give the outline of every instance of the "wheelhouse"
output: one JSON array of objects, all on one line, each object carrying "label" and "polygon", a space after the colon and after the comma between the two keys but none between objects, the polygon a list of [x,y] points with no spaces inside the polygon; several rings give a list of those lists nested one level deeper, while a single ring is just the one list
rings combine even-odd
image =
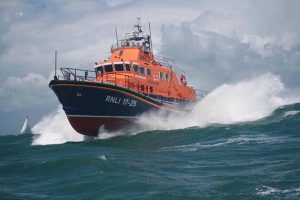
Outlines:
[{"label": "wheelhouse", "polygon": [[96,62],[95,69],[96,77],[95,81],[103,83],[112,84],[132,90],[154,98],[165,99],[172,99],[176,101],[196,101],[196,90],[187,84],[184,74],[178,75],[177,67],[174,61],[160,56],[154,56],[152,50],[151,34],[145,35],[141,27],[139,19],[138,20],[138,24],[134,26],[132,33],[127,33],[124,39],[120,40],[117,40],[117,44],[112,46],[111,51],[111,55],[107,60]]}]

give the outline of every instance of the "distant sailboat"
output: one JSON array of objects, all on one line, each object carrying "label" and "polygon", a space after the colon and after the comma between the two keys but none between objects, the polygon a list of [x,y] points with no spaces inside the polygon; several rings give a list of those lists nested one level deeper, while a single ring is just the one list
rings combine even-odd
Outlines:
[{"label": "distant sailboat", "polygon": [[32,133],[30,126],[29,125],[29,121],[27,116],[26,118],[22,128],[20,132],[20,134],[28,134]]}]

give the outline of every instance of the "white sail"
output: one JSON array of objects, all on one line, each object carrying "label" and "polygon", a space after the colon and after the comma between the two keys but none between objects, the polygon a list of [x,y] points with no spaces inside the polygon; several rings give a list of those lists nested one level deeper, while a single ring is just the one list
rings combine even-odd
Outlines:
[{"label": "white sail", "polygon": [[31,129],[30,129],[28,117],[26,117],[25,121],[21,130],[20,134],[22,134],[31,133]]}]

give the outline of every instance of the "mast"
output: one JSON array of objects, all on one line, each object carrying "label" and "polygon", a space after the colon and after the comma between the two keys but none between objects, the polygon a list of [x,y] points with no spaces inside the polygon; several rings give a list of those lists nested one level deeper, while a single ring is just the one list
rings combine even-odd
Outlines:
[{"label": "mast", "polygon": [[139,16],[137,19],[137,24],[133,26],[136,27],[137,27],[140,34],[142,32],[140,22],[141,18]]},{"label": "mast", "polygon": [[150,51],[154,50],[153,49],[152,47],[152,43],[151,30],[151,26],[149,21],[149,38],[150,42],[149,40],[150,44]]},{"label": "mast", "polygon": [[[137,23],[134,25],[133,30],[132,32],[128,33],[125,34],[125,38],[124,39],[118,40],[117,32],[116,29],[115,29],[117,41],[117,46],[118,48],[123,47],[128,47],[128,46],[140,48],[141,49],[147,53],[152,52],[152,47],[151,32],[150,21],[149,24],[149,34],[144,34],[143,29],[142,31],[141,19],[139,16],[137,19]],[[120,40],[120,47],[118,42],[119,42]]]},{"label": "mast", "polygon": [[57,50],[55,50],[55,74],[54,79],[57,80]]},{"label": "mast", "polygon": [[115,33],[117,44],[118,49],[119,47],[118,38],[116,26],[115,28]]}]

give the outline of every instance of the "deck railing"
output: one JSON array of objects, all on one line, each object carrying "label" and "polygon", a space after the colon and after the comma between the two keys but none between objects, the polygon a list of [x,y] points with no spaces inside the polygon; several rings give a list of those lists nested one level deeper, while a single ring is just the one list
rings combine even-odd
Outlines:
[{"label": "deck railing", "polygon": [[[114,85],[134,90],[141,92],[140,86],[143,85],[139,83],[139,80],[136,84],[132,79],[132,75],[128,75],[122,74],[116,72],[108,73],[97,78],[96,77],[96,72],[91,70],[80,69],[72,68],[60,68],[62,76],[58,76],[58,79],[60,79],[72,81],[80,81],[99,82]],[[145,87],[145,91],[147,92],[146,90],[147,86],[143,86]]]},{"label": "deck railing", "polygon": [[82,69],[70,68],[60,68],[62,75],[64,80],[84,81],[92,81],[96,79],[96,75],[95,71]]},{"label": "deck railing", "polygon": [[137,48],[142,50],[146,52],[150,52],[150,49],[146,47],[139,44],[128,44],[130,45],[121,44],[117,45],[119,44],[113,44],[111,47],[111,52],[112,52],[118,49],[125,48],[130,48],[134,49]]},{"label": "deck railing", "polygon": [[148,81],[149,80],[142,81],[136,80],[138,81],[134,81],[132,75],[120,74],[119,72],[115,72],[107,73],[101,76],[96,77],[96,72],[91,70],[78,69],[72,68],[60,68],[62,75],[57,77],[59,80],[78,81],[82,81],[95,82],[109,84],[114,85],[135,91],[139,93],[147,96],[152,95],[158,93],[166,95],[168,95],[168,91],[165,91],[161,89],[163,88],[153,86],[149,86]]},{"label": "deck railing", "polygon": [[[91,70],[80,69],[72,68],[60,68],[62,75],[63,76],[58,76],[58,80],[59,79],[74,81],[80,81],[99,82],[114,85],[132,90],[136,91],[142,94],[147,95],[158,93],[163,93],[168,96],[168,90],[164,91],[159,87],[155,87],[149,86],[148,81],[142,83],[139,82],[141,81],[134,81],[132,75],[127,75],[114,72],[106,74],[97,79],[96,78],[96,72]],[[197,100],[198,99],[199,100],[205,97],[208,93],[207,91],[196,89]]]},{"label": "deck railing", "polygon": [[207,91],[202,90],[198,89],[194,89],[196,90],[197,98],[199,100],[203,99],[204,97],[208,95],[209,92]]},{"label": "deck railing", "polygon": [[170,69],[174,69],[177,75],[181,74],[185,74],[185,72],[184,71],[179,69],[179,68],[176,64],[176,63],[172,58],[168,58],[160,55],[154,55],[154,58],[155,62],[156,62],[163,66],[169,67]]}]

